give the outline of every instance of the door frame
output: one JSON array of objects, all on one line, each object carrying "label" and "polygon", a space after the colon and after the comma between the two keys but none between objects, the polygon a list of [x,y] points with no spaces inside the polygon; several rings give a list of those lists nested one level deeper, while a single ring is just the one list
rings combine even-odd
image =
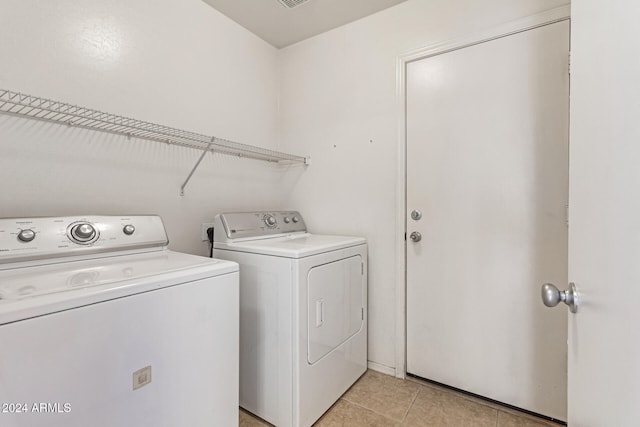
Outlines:
[{"label": "door frame", "polygon": [[480,32],[451,40],[432,44],[409,51],[397,57],[396,64],[396,105],[398,125],[397,154],[396,199],[396,236],[395,253],[396,277],[395,336],[395,378],[406,378],[407,318],[406,293],[407,262],[406,251],[406,200],[407,176],[406,153],[407,146],[406,131],[406,70],[408,63],[472,46],[533,29],[570,19],[570,5],[565,5]]}]

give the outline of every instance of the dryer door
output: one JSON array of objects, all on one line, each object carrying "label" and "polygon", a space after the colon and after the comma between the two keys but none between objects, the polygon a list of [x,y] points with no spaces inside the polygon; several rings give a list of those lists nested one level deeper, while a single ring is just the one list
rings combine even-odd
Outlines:
[{"label": "dryer door", "polygon": [[363,260],[360,254],[314,267],[308,272],[307,291],[308,317],[307,321],[308,333],[308,363],[314,364],[359,331],[363,325],[364,314],[363,310],[364,304],[363,297],[364,293]]}]

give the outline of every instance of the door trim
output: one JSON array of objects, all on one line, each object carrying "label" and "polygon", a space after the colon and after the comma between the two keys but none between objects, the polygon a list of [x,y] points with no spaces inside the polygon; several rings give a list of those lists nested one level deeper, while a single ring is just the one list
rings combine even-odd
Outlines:
[{"label": "door trim", "polygon": [[398,125],[397,154],[396,199],[396,242],[395,253],[396,277],[395,374],[397,378],[406,378],[406,347],[407,343],[406,306],[406,194],[406,69],[408,63],[482,43],[570,19],[570,5],[565,5],[502,25],[488,30],[451,40],[432,44],[409,51],[397,57],[396,64],[396,106]]}]

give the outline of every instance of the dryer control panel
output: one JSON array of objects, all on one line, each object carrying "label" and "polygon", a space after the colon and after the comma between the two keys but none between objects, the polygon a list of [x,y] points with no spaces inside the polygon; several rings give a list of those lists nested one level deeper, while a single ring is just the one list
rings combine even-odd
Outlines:
[{"label": "dryer control panel", "polygon": [[295,233],[306,232],[306,226],[302,217],[298,211],[266,211],[262,212],[253,212],[223,213],[216,215],[214,222],[214,241],[222,242],[244,238],[255,238],[272,237],[276,235]]}]

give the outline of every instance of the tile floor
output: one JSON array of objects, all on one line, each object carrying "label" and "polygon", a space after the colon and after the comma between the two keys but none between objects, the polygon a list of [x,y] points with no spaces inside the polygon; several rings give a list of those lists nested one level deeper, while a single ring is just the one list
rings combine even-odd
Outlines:
[{"label": "tile floor", "polygon": [[[433,385],[412,380],[402,380],[369,370],[322,416],[314,426],[319,427],[371,427],[416,426],[459,427],[560,427],[557,424],[530,416],[462,394]],[[240,415],[240,427],[261,427],[270,425],[241,410]]]}]

